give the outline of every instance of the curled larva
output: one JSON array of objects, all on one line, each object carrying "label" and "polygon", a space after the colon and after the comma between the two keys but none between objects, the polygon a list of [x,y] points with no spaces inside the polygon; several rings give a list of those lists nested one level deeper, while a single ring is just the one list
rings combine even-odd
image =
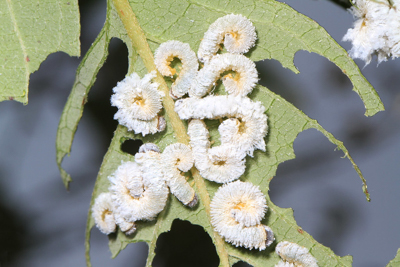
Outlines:
[{"label": "curled larva", "polygon": [[198,57],[201,62],[206,63],[216,54],[219,49],[219,45],[224,41],[224,47],[231,53],[238,53],[242,54],[248,52],[250,48],[254,46],[257,38],[254,25],[245,17],[241,15],[230,14],[219,18],[209,26],[209,28],[205,33],[198,50]]},{"label": "curled larva", "polygon": [[163,95],[163,93],[157,90],[159,84],[150,82],[155,76],[155,71],[145,75],[142,80],[135,72],[128,76],[122,81],[117,83],[117,86],[112,89],[114,93],[111,97],[111,105],[119,108],[114,117],[120,124],[126,126],[131,131],[145,135],[151,133],[155,133],[164,129],[165,127],[160,127],[160,120],[157,114],[158,114],[162,107],[161,99]]},{"label": "curled larva", "polygon": [[234,145],[223,145],[211,148],[210,149],[209,133],[204,122],[201,120],[191,120],[188,126],[188,134],[190,138],[190,143],[196,168],[198,169],[202,177],[209,180],[220,183],[226,183],[238,179],[245,171],[245,163],[244,159],[237,156],[237,152]]},{"label": "curled larva", "polygon": [[162,43],[155,52],[154,57],[154,62],[159,72],[164,76],[172,76],[176,74],[176,69],[172,68],[170,65],[174,58],[179,58],[182,64],[182,68],[176,80],[171,87],[171,95],[174,99],[179,98],[186,94],[194,77],[196,76],[199,65],[195,52],[192,51],[189,44],[180,42],[180,41],[171,40],[166,42]]},{"label": "curled larva", "polygon": [[163,170],[165,179],[171,193],[175,195],[183,204],[192,207],[197,204],[197,197],[193,188],[189,184],[184,176],[179,171],[187,172],[193,165],[193,158],[191,149],[187,146],[181,143],[176,143],[166,147],[161,156],[161,161],[164,167]]},{"label": "curled larva", "polygon": [[227,117],[232,119],[222,123],[219,128],[221,139],[221,145],[234,145],[239,158],[244,158],[246,154],[252,156],[254,149],[259,149],[265,152],[265,143],[264,138],[267,133],[268,128],[267,121],[267,117],[264,113],[265,109],[261,102],[254,102],[250,99],[246,97],[238,97],[227,95],[219,96],[208,96],[200,99],[196,98],[189,98],[178,100],[175,104],[175,110],[181,119],[214,119]]},{"label": "curled larva", "polygon": [[116,222],[114,217],[113,206],[111,197],[111,193],[101,193],[95,200],[94,204],[92,207],[92,216],[98,229],[105,234],[109,234],[115,232],[116,228]]},{"label": "curled larva", "polygon": [[[109,190],[112,194],[112,199],[117,213],[122,216],[122,218],[128,222],[134,222],[138,220],[153,220],[157,215],[165,206],[168,195],[168,189],[163,179],[163,175],[159,165],[159,153],[151,151],[149,152],[135,154],[147,155],[148,160],[144,161],[144,165],[133,162],[128,162],[122,163],[114,173],[108,177],[111,183]],[[142,179],[143,183],[139,189],[137,188],[139,177]],[[139,196],[138,192],[142,192]]]},{"label": "curled larva", "polygon": [[251,92],[258,82],[258,74],[255,63],[243,55],[226,53],[224,54],[216,55],[200,70],[191,85],[189,92],[190,97],[203,97],[210,91],[223,72],[230,71],[234,71],[235,75],[234,77],[230,74],[225,75],[222,79],[225,89],[229,94],[237,96],[245,96]]},{"label": "curled larva", "polygon": [[95,221],[96,226],[105,234],[109,234],[115,232],[116,228],[116,225],[118,225],[122,232],[125,232],[125,234],[129,235],[135,232],[136,228],[134,223],[128,222],[124,219],[117,213],[115,208],[113,204],[112,197],[111,193],[107,192],[108,193],[101,193],[95,200],[95,202],[92,208],[92,215]]},{"label": "curled larva", "polygon": [[274,236],[272,230],[267,226],[261,224],[261,221],[264,217],[267,207],[265,197],[258,187],[248,182],[235,181],[221,186],[215,194],[210,205],[211,209],[211,222],[216,231],[228,242],[236,246],[242,246],[251,249],[256,249],[263,250],[274,241]]},{"label": "curled larva", "polygon": [[[275,250],[277,254],[281,257],[284,263],[289,263],[294,265],[291,266],[306,267],[318,267],[317,260],[311,255],[306,247],[299,246],[298,244],[286,241],[282,241],[276,246]],[[278,265],[283,263],[281,261],[277,266],[286,266],[284,265]]]}]

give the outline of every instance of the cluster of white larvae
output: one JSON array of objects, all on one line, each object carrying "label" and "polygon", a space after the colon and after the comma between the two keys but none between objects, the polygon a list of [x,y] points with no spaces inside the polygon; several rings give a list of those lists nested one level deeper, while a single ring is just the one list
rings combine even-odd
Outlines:
[{"label": "cluster of white larvae", "polygon": [[359,58],[363,60],[368,64],[371,60],[372,55],[376,54],[378,57],[378,62],[385,61],[390,57],[393,59],[400,56],[400,9],[400,0],[353,0],[354,5],[351,9],[352,14],[357,18],[354,24],[354,28],[350,29],[343,38],[344,41],[351,41],[353,46],[349,54],[354,58]]},{"label": "cluster of white larvae", "polygon": [[183,144],[177,143],[167,146],[162,154],[157,145],[150,143],[146,143],[141,146],[138,153],[135,156],[135,161],[123,162],[113,174],[108,177],[111,184],[107,193],[101,193],[96,199],[92,209],[92,215],[99,230],[105,234],[109,234],[115,231],[117,224],[122,231],[129,235],[135,232],[135,222],[139,220],[154,220],[157,215],[165,208],[169,192],[173,193],[185,206],[194,207],[197,203],[198,199],[193,188],[188,183],[180,171],[187,172],[193,165],[193,158],[190,148]]},{"label": "cluster of white larvae", "polygon": [[[252,156],[255,149],[265,150],[264,138],[267,133],[267,117],[264,113],[265,109],[261,102],[255,102],[246,96],[251,92],[258,82],[258,74],[254,62],[244,56],[255,43],[257,37],[253,24],[244,16],[231,14],[217,19],[206,32],[196,55],[187,44],[177,41],[168,41],[161,44],[155,53],[155,63],[158,70],[164,76],[174,76],[177,70],[170,66],[175,57],[179,59],[183,65],[178,77],[172,85],[170,95],[175,101],[175,110],[181,119],[188,120],[188,134],[190,138],[190,147],[177,143],[167,146],[162,154],[155,144],[144,144],[135,156],[135,162],[123,162],[109,179],[111,183],[108,193],[102,193],[95,201],[92,211],[97,227],[104,233],[108,234],[115,231],[117,224],[125,234],[132,234],[135,229],[134,223],[139,220],[152,220],[164,209],[169,191],[184,204],[192,208],[197,202],[197,196],[180,171],[188,171],[194,164],[202,177],[211,181],[223,184],[216,192],[211,203],[211,222],[215,230],[229,243],[251,249],[263,250],[275,240],[271,228],[261,223],[267,209],[265,196],[259,188],[251,183],[237,180],[245,173],[245,159],[247,155]],[[153,133],[153,129],[158,129],[153,122],[161,108],[161,95],[157,90],[158,85],[151,82],[152,74],[148,74],[141,80],[136,73],[126,78],[115,87],[111,102],[120,109],[115,116],[119,123],[136,133]],[[206,119],[225,119],[218,128],[221,144],[211,147],[209,132],[204,121]],[[219,79],[222,79],[227,95],[217,95],[210,94]],[[222,42],[228,53],[217,54]],[[200,71],[198,60],[204,64]],[[234,72],[221,77],[225,72]],[[181,98],[187,94],[188,98]]]}]

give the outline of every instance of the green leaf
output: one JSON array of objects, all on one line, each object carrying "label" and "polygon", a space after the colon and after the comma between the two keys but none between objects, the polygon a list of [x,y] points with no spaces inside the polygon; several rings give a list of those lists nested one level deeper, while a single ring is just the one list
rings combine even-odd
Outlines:
[{"label": "green leaf", "polygon": [[395,267],[400,266],[400,248],[399,250],[398,248],[397,253],[394,259],[389,262],[386,266],[387,267]]},{"label": "green leaf", "polygon": [[0,101],[7,100],[15,100],[27,104],[28,102],[28,93],[29,77],[31,73],[35,72],[50,53],[61,51],[67,53],[71,56],[80,56],[80,44],[79,40],[80,30],[78,0],[56,0],[52,1],[34,0],[4,0],[0,2]]},{"label": "green leaf", "polygon": [[[298,226],[294,218],[292,209],[285,209],[275,206],[269,198],[268,194],[271,178],[275,176],[279,163],[294,158],[293,143],[297,135],[304,130],[314,128],[322,132],[331,142],[335,144],[347,154],[346,148],[330,134],[325,131],[316,121],[311,119],[281,97],[273,93],[264,87],[258,86],[250,96],[254,100],[263,102],[267,110],[269,125],[269,131],[267,139],[267,153],[256,151],[254,158],[247,158],[247,167],[245,175],[240,179],[258,185],[267,197],[268,211],[263,223],[271,227],[274,232],[277,243],[284,240],[294,242],[311,249],[311,254],[316,258],[321,266],[351,266],[351,256],[341,257],[337,256],[328,248],[320,244]],[[162,233],[170,230],[173,220],[177,219],[186,220],[194,224],[202,226],[212,237],[212,229],[202,202],[193,210],[183,206],[175,197],[170,196],[166,209],[158,215],[156,222],[137,222],[137,232],[133,237],[129,237],[120,232],[110,239],[110,249],[113,257],[117,256],[119,252],[132,242],[146,242],[149,246],[149,256],[147,266],[151,266],[154,250],[158,236]],[[100,193],[108,191],[109,182],[107,177],[113,173],[122,161],[133,160],[132,156],[121,151],[121,144],[127,139],[141,139],[145,142],[153,142],[158,144],[162,150],[169,144],[176,142],[173,138],[170,125],[167,125],[168,132],[163,135],[159,134],[144,138],[126,131],[126,127],[118,126],[113,139],[100,170],[93,193],[92,204],[94,200]],[[232,264],[240,260],[247,262],[254,266],[272,266],[280,260],[274,252],[272,247],[264,251],[252,251],[242,248],[237,248],[225,242],[226,249],[229,255],[229,262]],[[220,185],[206,181],[207,189],[211,197]],[[94,226],[94,222],[89,211],[87,234],[87,249],[89,245],[90,229]]]},{"label": "green leaf", "polygon": [[202,0],[192,1],[178,0],[161,2],[153,0],[144,2],[140,1],[130,1],[132,8],[135,12],[142,27],[148,39],[160,43],[174,39],[190,43],[193,50],[197,51],[199,44],[210,24],[219,17],[232,13],[239,13],[250,19],[255,26],[258,34],[258,41],[255,48],[247,55],[254,61],[266,59],[276,59],[285,67],[299,73],[293,63],[294,56],[297,51],[302,50],[313,52],[325,57],[337,65],[350,79],[354,86],[353,90],[360,96],[364,103],[366,110],[365,116],[371,116],[384,109],[382,102],[374,89],[361,73],[357,66],[347,53],[321,26],[311,19],[297,12],[287,5],[273,0],[257,1],[248,1],[240,0],[226,1]]},{"label": "green leaf", "polygon": [[[106,59],[108,44],[112,37],[120,38],[127,44],[129,51],[129,73],[135,71],[143,76],[151,67],[148,60],[152,57],[149,46],[153,52],[161,42],[174,39],[189,43],[195,52],[205,31],[217,18],[230,13],[239,13],[245,15],[255,24],[259,39],[256,47],[247,54],[252,60],[276,59],[285,67],[298,72],[293,63],[294,54],[300,50],[305,50],[323,55],[340,67],[352,81],[355,91],[360,95],[366,107],[366,115],[372,115],[384,108],[375,91],[362,75],[359,69],[343,49],[314,21],[298,13],[286,5],[275,1],[232,1],[226,4],[215,1],[146,1],[146,5],[132,0],[129,6],[119,7],[117,12],[110,0],[108,4],[107,18],[103,29],[78,68],[76,81],[63,113],[57,135],[57,159],[66,187],[71,179],[61,167],[62,160],[70,151],[74,135],[82,113],[88,92],[93,84],[98,71]],[[351,266],[351,256],[341,257],[337,256],[328,248],[321,245],[297,225],[291,209],[283,209],[276,206],[269,199],[268,193],[270,180],[275,176],[278,165],[287,160],[294,158],[293,143],[299,133],[310,128],[315,128],[323,134],[344,153],[363,180],[363,190],[369,200],[364,178],[343,144],[318,124],[281,97],[258,85],[250,96],[253,100],[262,102],[267,109],[269,132],[266,138],[267,153],[256,151],[254,158],[247,158],[247,167],[245,175],[240,179],[260,186],[267,199],[269,210],[263,222],[273,229],[277,242],[284,240],[295,242],[310,249],[311,254],[316,258],[321,266]],[[199,183],[194,172],[189,181],[201,197],[199,205],[192,210],[182,205],[174,196],[170,196],[165,210],[159,214],[155,222],[137,222],[137,232],[129,237],[120,232],[110,237],[110,249],[114,257],[131,242],[146,242],[149,246],[149,255],[146,266],[150,266],[155,255],[156,238],[162,233],[170,230],[173,220],[178,218],[202,226],[216,245],[221,261],[231,265],[240,260],[247,262],[255,266],[273,266],[280,259],[273,251],[273,247],[261,252],[238,248],[226,243],[218,244],[218,236],[212,229],[207,211],[207,201],[213,196],[219,185],[202,179]],[[99,194],[108,190],[109,182],[107,177],[114,172],[122,161],[133,160],[132,156],[121,151],[121,144],[128,139],[137,139],[158,144],[162,150],[168,145],[186,137],[176,130],[178,126],[184,129],[185,124],[174,119],[176,113],[164,104],[167,122],[167,130],[162,133],[144,137],[127,132],[126,127],[118,126],[102,164],[94,188],[91,205]],[[87,261],[90,266],[89,249],[90,232],[94,224],[89,210],[86,239]],[[135,38],[143,34],[133,20],[129,25],[132,9],[136,15],[147,39],[138,44]],[[211,131],[212,138],[217,138],[215,131]],[[125,3],[124,0],[113,0],[118,3]]]}]

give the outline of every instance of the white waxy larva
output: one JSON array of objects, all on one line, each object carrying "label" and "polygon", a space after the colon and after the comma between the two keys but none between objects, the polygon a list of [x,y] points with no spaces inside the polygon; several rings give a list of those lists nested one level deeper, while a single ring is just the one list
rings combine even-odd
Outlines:
[{"label": "white waxy larva", "polygon": [[186,179],[179,171],[188,172],[192,167],[194,162],[191,149],[187,146],[181,143],[176,143],[166,147],[161,156],[161,162],[164,166],[163,170],[165,179],[171,193],[175,195],[183,204],[192,207],[197,204],[197,197],[193,188],[189,184]]},{"label": "white waxy larva", "polygon": [[217,80],[219,80],[222,73],[226,71],[235,71],[235,78],[230,73],[222,78],[225,89],[229,94],[237,96],[245,96],[251,92],[258,82],[258,74],[255,63],[243,55],[226,53],[224,54],[216,55],[200,70],[191,85],[189,92],[190,97],[197,97],[199,98],[205,96],[212,88]]},{"label": "white waxy larva", "polygon": [[273,267],[300,267],[298,266],[297,266],[292,263],[287,262],[280,260],[282,261],[280,261]]},{"label": "white waxy larva", "polygon": [[226,183],[238,179],[245,171],[245,163],[244,159],[237,156],[237,151],[233,145],[223,145],[216,147],[210,148],[209,133],[204,122],[200,120],[191,120],[188,126],[188,134],[190,138],[190,143],[196,168],[199,170],[201,176],[206,179],[219,183]]},{"label": "white waxy larva", "polygon": [[145,143],[139,147],[138,153],[145,153],[149,151],[153,151],[159,153],[161,153],[161,151],[157,145],[153,143]]},{"label": "white waxy larva", "polygon": [[266,116],[262,116],[257,118],[254,116],[250,117],[234,118],[230,118],[223,121],[218,128],[220,135],[221,144],[236,144],[237,149],[241,154],[242,158],[246,155],[253,156],[254,149],[258,149],[265,152],[265,143],[264,138],[266,134],[268,128],[266,120]]},{"label": "white waxy larva", "polygon": [[209,26],[209,28],[205,33],[198,50],[198,57],[201,62],[206,63],[216,54],[219,49],[219,45],[224,41],[224,45],[228,52],[242,54],[248,52],[250,48],[254,46],[257,38],[254,25],[245,17],[241,15],[230,14],[219,18]]},{"label": "white waxy larva", "polygon": [[148,134],[155,134],[155,133],[163,131],[165,129],[166,125],[165,119],[162,117],[157,115],[157,116],[152,119],[148,120],[132,119],[129,122],[129,126],[124,124],[121,124],[127,127],[129,131],[133,131],[138,134],[140,133],[144,136]]},{"label": "white waxy larva", "polygon": [[[292,263],[294,265],[292,266],[311,267],[318,267],[317,260],[310,254],[308,249],[299,245],[295,243],[286,241],[279,242],[275,249],[276,253],[281,257],[284,262]],[[278,266],[282,266],[284,265],[280,265]]]},{"label": "white waxy larva", "polygon": [[267,226],[261,224],[261,221],[264,217],[267,208],[265,196],[257,186],[247,182],[235,181],[221,186],[215,194],[210,205],[211,209],[211,222],[216,231],[228,242],[236,246],[242,246],[251,249],[256,249],[263,250],[274,241],[274,236],[272,230]]},{"label": "white waxy larva", "polygon": [[176,74],[176,70],[170,66],[170,65],[174,58],[179,58],[182,64],[182,68],[176,80],[171,87],[171,96],[175,99],[180,98],[188,92],[190,85],[192,81],[196,75],[199,67],[198,61],[196,55],[194,51],[192,51],[189,44],[174,40],[173,40],[162,43],[155,52],[154,57],[154,62],[159,72],[164,76],[172,76]]},{"label": "white waxy larva", "polygon": [[125,234],[129,235],[135,232],[136,228],[134,223],[127,221],[123,218],[117,213],[112,200],[112,195],[109,191],[105,193],[101,193],[95,200],[95,202],[92,208],[92,215],[95,221],[96,225],[102,233],[107,234],[113,233],[116,229],[116,225],[118,225],[122,232],[125,232]]},{"label": "white waxy larva", "polygon": [[234,144],[239,158],[244,158],[246,154],[252,156],[254,149],[259,149],[265,152],[265,143],[264,138],[267,133],[268,128],[267,121],[267,117],[264,113],[265,109],[261,102],[254,102],[250,99],[246,97],[238,97],[227,95],[219,96],[208,96],[200,99],[196,98],[189,98],[178,100],[175,104],[175,110],[181,119],[215,119],[227,117],[236,119],[221,123],[219,129],[222,145]]},{"label": "white waxy larva", "polygon": [[108,235],[109,234],[115,232],[116,228],[116,223],[115,221],[113,207],[110,193],[101,193],[95,200],[94,204],[92,207],[92,216],[98,229],[103,233]]},{"label": "white waxy larva", "polygon": [[160,91],[158,91],[158,84],[150,81],[155,77],[155,71],[145,75],[141,80],[137,73],[133,73],[117,84],[113,89],[114,94],[111,97],[111,105],[119,108],[114,117],[120,124],[126,126],[131,131],[145,135],[151,133],[155,133],[164,129],[160,126],[159,119],[157,115],[162,107],[161,99],[164,94]]},{"label": "white waxy larva", "polygon": [[[159,164],[159,153],[149,151],[149,152],[135,154],[138,155],[143,155],[142,159],[148,158],[143,163],[139,164],[135,162],[128,162],[122,163],[114,173],[108,177],[111,183],[109,190],[112,194],[112,199],[117,212],[121,215],[123,219],[129,222],[134,222],[138,220],[153,220],[157,215],[165,206],[168,194],[168,189],[163,179],[163,175]],[[143,182],[143,189],[142,193],[139,197],[136,193],[132,193],[132,191],[137,191],[137,182],[132,181],[139,180],[134,177],[141,177]]]},{"label": "white waxy larva", "polygon": [[134,222],[129,222],[122,217],[119,213],[115,212],[114,215],[115,221],[119,227],[121,231],[125,233],[126,235],[130,235],[134,233],[136,230],[136,226]]}]

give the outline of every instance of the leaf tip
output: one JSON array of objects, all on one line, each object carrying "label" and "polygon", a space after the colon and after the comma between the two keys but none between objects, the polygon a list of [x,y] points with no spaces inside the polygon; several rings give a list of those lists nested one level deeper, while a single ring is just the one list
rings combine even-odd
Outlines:
[{"label": "leaf tip", "polygon": [[364,114],[366,117],[370,117],[375,115],[377,113],[381,111],[385,111],[384,105],[380,102],[379,102],[377,107],[372,109],[369,109],[367,108]]},{"label": "leaf tip", "polygon": [[63,170],[59,164],[60,175],[61,173],[62,180],[67,191],[69,191],[69,183],[72,182],[71,176],[70,176],[64,169]]},{"label": "leaf tip", "polygon": [[366,197],[366,199],[369,203],[371,200],[370,195],[368,191],[367,186],[365,183],[362,187],[362,189]]}]

